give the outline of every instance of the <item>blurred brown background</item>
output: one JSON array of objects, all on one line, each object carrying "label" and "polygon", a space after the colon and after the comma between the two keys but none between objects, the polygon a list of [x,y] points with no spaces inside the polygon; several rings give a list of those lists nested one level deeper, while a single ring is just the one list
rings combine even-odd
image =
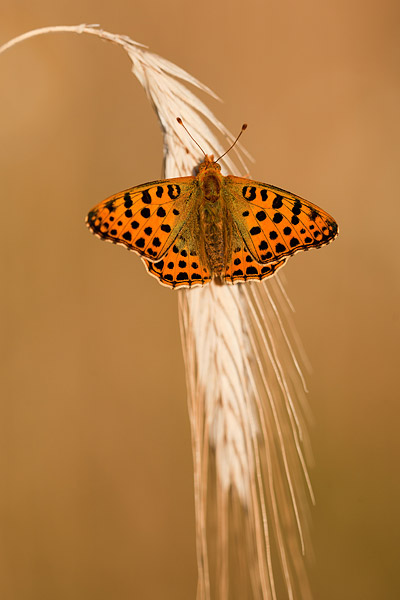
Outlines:
[{"label": "blurred brown background", "polygon": [[[27,41],[1,56],[0,166],[1,208],[1,272],[0,597],[9,600],[194,599],[196,579],[191,451],[177,316],[177,296],[148,276],[138,257],[92,238],[83,223],[87,210],[110,194],[161,175],[162,147],[158,123],[123,51],[95,38],[68,34],[56,34]],[[354,0],[269,2],[258,0],[198,3],[174,0],[141,2],[78,0],[1,1],[0,44],[32,28],[60,24],[98,23],[111,32],[127,34],[194,74],[225,100],[208,104],[234,133],[244,120],[250,124],[243,143],[257,160],[250,170],[253,177],[293,191],[330,211],[340,223],[340,238],[329,247],[291,259],[285,270],[288,292],[297,309],[296,322],[313,366],[309,398],[317,422],[312,434],[316,463],[312,476],[318,503],[313,513],[316,566],[311,574],[316,600],[365,600],[398,598],[400,583],[398,568],[399,515],[399,417],[398,366],[399,326],[398,176],[399,154],[399,2]]]}]

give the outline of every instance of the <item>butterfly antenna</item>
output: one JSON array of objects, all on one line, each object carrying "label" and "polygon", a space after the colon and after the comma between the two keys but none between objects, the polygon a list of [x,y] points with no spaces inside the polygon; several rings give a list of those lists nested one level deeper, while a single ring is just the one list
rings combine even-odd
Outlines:
[{"label": "butterfly antenna", "polygon": [[243,124],[240,132],[235,140],[232,144],[220,157],[215,160],[215,162],[217,162],[222,158],[235,146],[242,134],[247,128],[247,123]]},{"label": "butterfly antenna", "polygon": [[207,155],[199,144],[194,138],[188,130],[180,117],[177,117],[176,119],[179,124],[183,127],[189,136],[200,149],[205,156]]}]

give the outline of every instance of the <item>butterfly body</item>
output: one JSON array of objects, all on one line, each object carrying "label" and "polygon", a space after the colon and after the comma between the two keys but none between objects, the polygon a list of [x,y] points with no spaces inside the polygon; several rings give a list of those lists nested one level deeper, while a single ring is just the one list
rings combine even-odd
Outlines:
[{"label": "butterfly body", "polygon": [[207,156],[200,168],[198,176],[198,187],[197,196],[195,201],[196,205],[194,211],[198,218],[198,226],[192,233],[192,238],[197,240],[197,249],[203,263],[207,265],[212,278],[223,279],[225,265],[229,263],[231,256],[231,244],[232,216],[225,203],[221,192],[223,185],[223,177],[220,171],[220,165],[214,162],[212,158]]},{"label": "butterfly body", "polygon": [[142,256],[149,273],[158,278],[162,284],[175,288],[203,285],[213,279],[221,283],[235,283],[250,280],[261,280],[273,274],[295,252],[313,247],[318,248],[334,239],[337,234],[337,224],[328,213],[295,195],[270,185],[238,177],[222,175],[220,165],[214,161],[212,156],[206,156],[196,176],[192,176],[151,182],[124,191],[102,202],[91,210],[87,219],[88,226],[99,237],[123,245]]}]

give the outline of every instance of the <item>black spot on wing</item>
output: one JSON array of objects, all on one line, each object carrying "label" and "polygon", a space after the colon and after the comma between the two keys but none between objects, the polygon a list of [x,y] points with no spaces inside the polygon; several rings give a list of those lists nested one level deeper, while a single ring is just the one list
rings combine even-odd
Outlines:
[{"label": "black spot on wing", "polygon": [[272,206],[275,209],[279,209],[281,208],[283,204],[282,200],[283,200],[282,196],[278,195],[277,194],[273,201]]},{"label": "black spot on wing", "polygon": [[180,196],[181,192],[181,189],[179,185],[175,184],[169,184],[167,187],[168,192],[168,196],[172,199],[176,199]]},{"label": "black spot on wing", "polygon": [[244,198],[248,201],[253,201],[256,197],[256,188],[253,186],[244,186],[242,189],[242,194]]},{"label": "black spot on wing", "polygon": [[183,281],[188,280],[188,273],[183,271],[179,273],[178,272],[177,278],[176,276],[177,281]]},{"label": "black spot on wing", "polygon": [[252,236],[257,235],[261,233],[261,231],[260,227],[256,226],[250,229],[250,233]]},{"label": "black spot on wing", "polygon": [[166,216],[166,212],[162,206],[160,206],[157,210],[156,214],[157,214],[158,217],[164,217]]},{"label": "black spot on wing", "polygon": [[124,204],[125,208],[130,208],[133,204],[132,200],[131,199],[129,191],[124,194]]},{"label": "black spot on wing", "polygon": [[146,189],[147,190],[143,190],[142,195],[142,202],[146,204],[151,204],[152,201],[151,196],[148,190]]},{"label": "black spot on wing", "polygon": [[292,213],[297,216],[300,215],[302,206],[301,202],[298,200],[296,200],[292,208]]}]

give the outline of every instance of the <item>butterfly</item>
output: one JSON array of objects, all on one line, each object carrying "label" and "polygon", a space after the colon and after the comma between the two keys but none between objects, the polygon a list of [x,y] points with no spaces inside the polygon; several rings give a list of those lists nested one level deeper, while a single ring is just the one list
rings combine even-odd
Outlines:
[{"label": "butterfly", "polygon": [[163,284],[172,288],[202,286],[213,280],[219,283],[235,283],[263,279],[272,275],[297,251],[320,247],[330,242],[338,235],[338,225],[330,215],[315,205],[278,187],[231,175],[223,176],[219,165],[212,155],[206,155],[196,175],[149,182],[123,191],[101,202],[89,212],[86,222],[91,231],[101,238],[124,246],[143,257],[147,270]]}]

